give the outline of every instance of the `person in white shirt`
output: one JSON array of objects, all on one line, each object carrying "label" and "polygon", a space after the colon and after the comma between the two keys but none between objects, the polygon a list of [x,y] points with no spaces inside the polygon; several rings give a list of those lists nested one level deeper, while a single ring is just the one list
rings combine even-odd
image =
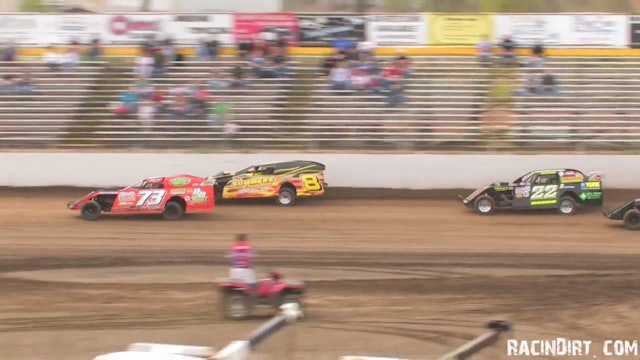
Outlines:
[{"label": "person in white shirt", "polygon": [[145,51],[142,55],[137,57],[135,62],[136,66],[136,73],[139,78],[146,78],[150,77],[153,71],[154,59],[148,51]]},{"label": "person in white shirt", "polygon": [[342,60],[337,62],[335,67],[331,70],[329,75],[332,89],[337,90],[346,90],[351,88],[351,70],[347,66],[346,61]]},{"label": "person in white shirt", "polygon": [[62,63],[62,59],[59,53],[57,52],[55,47],[52,46],[51,45],[43,55],[42,57],[43,61],[48,67],[52,69],[56,69],[59,68]]}]

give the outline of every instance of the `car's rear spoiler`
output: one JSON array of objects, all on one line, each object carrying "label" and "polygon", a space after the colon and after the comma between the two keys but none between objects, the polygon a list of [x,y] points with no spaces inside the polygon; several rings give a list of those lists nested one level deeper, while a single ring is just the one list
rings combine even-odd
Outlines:
[{"label": "car's rear spoiler", "polygon": [[603,180],[605,176],[604,172],[600,171],[593,171],[588,174],[587,175],[587,181],[601,181]]}]

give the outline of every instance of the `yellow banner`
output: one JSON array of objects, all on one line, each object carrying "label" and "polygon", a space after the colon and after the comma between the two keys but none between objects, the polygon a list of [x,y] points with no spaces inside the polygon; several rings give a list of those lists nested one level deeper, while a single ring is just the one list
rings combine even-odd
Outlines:
[{"label": "yellow banner", "polygon": [[491,15],[459,15],[451,14],[449,15],[430,15],[427,17],[429,33],[429,44],[434,45],[475,45],[485,37],[490,40],[492,36],[493,27]]}]

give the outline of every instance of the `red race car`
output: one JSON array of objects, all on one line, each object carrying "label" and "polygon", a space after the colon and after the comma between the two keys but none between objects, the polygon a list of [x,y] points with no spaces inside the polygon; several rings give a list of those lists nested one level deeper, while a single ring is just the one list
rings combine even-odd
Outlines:
[{"label": "red race car", "polygon": [[176,176],[156,177],[145,179],[135,184],[121,189],[109,190],[97,190],[90,193],[79,200],[67,203],[67,207],[72,210],[79,210],[81,215],[85,220],[94,221],[98,219],[102,213],[125,214],[135,213],[140,214],[161,214],[165,220],[180,220],[186,212],[211,212],[214,208],[214,198],[213,187],[200,185],[207,179],[189,175],[174,175]]}]

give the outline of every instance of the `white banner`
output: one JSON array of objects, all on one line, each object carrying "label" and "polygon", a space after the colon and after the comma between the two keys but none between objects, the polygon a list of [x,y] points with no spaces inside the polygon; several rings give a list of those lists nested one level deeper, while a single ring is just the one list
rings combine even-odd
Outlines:
[{"label": "white banner", "polygon": [[405,14],[401,15],[371,15],[367,17],[366,28],[367,39],[379,46],[423,46],[427,44],[427,16],[420,14]]},{"label": "white banner", "polygon": [[531,46],[539,41],[546,46],[553,46],[562,45],[562,37],[566,27],[564,23],[568,20],[565,15],[493,15],[494,23],[494,42],[500,42],[506,35],[511,35],[518,46]]},{"label": "white banner", "polygon": [[532,14],[530,15],[494,15],[494,41],[499,42],[505,35],[512,35],[515,42],[520,46],[531,46],[538,41],[547,46],[625,47],[628,43],[627,16],[621,15],[542,15]]},{"label": "white banner", "polygon": [[0,15],[0,42],[13,41],[19,46],[33,46],[66,45],[74,40],[87,45],[92,39],[100,39],[105,45],[138,45],[150,35],[154,35],[159,41],[169,36],[175,43],[183,45],[195,45],[201,40],[210,39],[213,34],[218,34],[216,39],[225,44],[233,44],[233,14],[195,14],[188,15],[176,14],[172,15],[162,14],[120,14],[108,15]]},{"label": "white banner", "polygon": [[563,40],[566,45],[588,46],[601,47],[626,47],[629,43],[629,31],[627,30],[628,24],[628,16],[622,15],[572,15],[567,23],[568,29]]}]

